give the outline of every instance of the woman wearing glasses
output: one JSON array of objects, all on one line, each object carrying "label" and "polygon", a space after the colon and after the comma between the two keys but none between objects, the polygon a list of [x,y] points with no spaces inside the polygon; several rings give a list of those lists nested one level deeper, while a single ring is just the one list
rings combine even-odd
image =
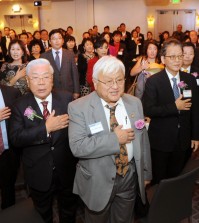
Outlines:
[{"label": "woman wearing glasses", "polygon": [[20,40],[15,39],[10,42],[8,50],[9,60],[8,64],[7,62],[2,65],[0,75],[0,83],[4,85],[12,86],[18,89],[19,89],[22,94],[26,94],[29,90],[25,76],[26,72],[25,68],[27,64],[27,55],[25,47],[22,41]]}]

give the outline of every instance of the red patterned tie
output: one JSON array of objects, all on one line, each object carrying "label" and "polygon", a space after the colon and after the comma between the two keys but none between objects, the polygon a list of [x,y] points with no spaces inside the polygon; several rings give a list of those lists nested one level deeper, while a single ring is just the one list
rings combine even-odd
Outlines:
[{"label": "red patterned tie", "polygon": [[0,129],[0,155],[3,153],[4,149],[4,145],[3,140],[1,126]]},{"label": "red patterned tie", "polygon": [[43,111],[43,116],[45,120],[47,119],[50,114],[48,108],[47,110],[48,101],[45,101],[41,102],[43,106],[44,110]]},{"label": "red patterned tie", "polygon": [[[123,177],[125,176],[127,172],[129,167],[128,160],[128,154],[126,146],[126,144],[120,144],[120,152],[119,154],[115,154],[115,161],[117,169],[117,174],[123,176]],[[114,130],[118,125],[117,119],[116,119],[115,115],[116,105],[112,107],[109,107],[108,105],[106,106],[109,110],[110,108],[110,131],[113,132]]]}]

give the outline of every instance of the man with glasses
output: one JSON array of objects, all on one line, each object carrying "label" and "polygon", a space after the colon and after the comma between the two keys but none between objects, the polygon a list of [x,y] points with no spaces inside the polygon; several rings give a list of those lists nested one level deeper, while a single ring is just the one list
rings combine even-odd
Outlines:
[{"label": "man with glasses", "polygon": [[144,111],[145,115],[151,119],[148,131],[151,148],[152,163],[153,183],[159,183],[160,180],[177,176],[182,170],[187,160],[187,151],[191,148],[194,153],[199,147],[199,97],[195,77],[180,70],[183,62],[183,52],[181,43],[175,39],[170,39],[164,42],[161,53],[161,61],[166,66],[164,70],[147,79],[143,100]]},{"label": "man with glasses", "polygon": [[[120,223],[132,223],[137,184],[138,184],[143,202],[145,202],[145,193],[144,186],[151,181],[151,164],[148,137],[144,122],[142,107],[140,100],[130,95],[124,94],[125,70],[123,63],[115,57],[109,56],[105,56],[98,60],[94,67],[93,74],[93,79],[95,91],[88,95],[69,104],[69,115],[70,119],[69,126],[69,138],[70,146],[74,156],[78,157],[79,161],[77,165],[73,191],[74,193],[79,194],[86,206],[85,211],[85,215],[86,223],[105,223],[109,222]],[[136,125],[137,121],[143,124],[139,127]]]},{"label": "man with glasses", "polygon": [[59,222],[66,222],[75,223],[75,216],[77,196],[72,193],[73,184],[76,166],[76,160],[73,156],[69,147],[68,136],[68,129],[69,117],[67,113],[68,104],[72,99],[72,94],[64,91],[60,92],[56,92],[52,91],[53,83],[53,69],[48,60],[44,59],[38,59],[30,62],[27,66],[26,70],[27,80],[31,93],[19,99],[14,106],[11,118],[10,139],[12,143],[22,154],[22,159],[26,181],[30,190],[30,195],[36,209],[40,214],[46,223],[53,223],[53,214],[52,207],[54,195],[57,196],[59,211]]}]

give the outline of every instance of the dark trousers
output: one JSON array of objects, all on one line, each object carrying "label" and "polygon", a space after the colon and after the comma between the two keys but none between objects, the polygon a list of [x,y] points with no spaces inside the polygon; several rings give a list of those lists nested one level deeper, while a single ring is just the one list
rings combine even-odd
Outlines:
[{"label": "dark trousers", "polygon": [[9,207],[15,204],[15,184],[20,161],[19,156],[15,154],[12,150],[8,149],[10,150],[5,150],[1,156],[0,154],[0,179],[1,199],[1,208],[4,209]]},{"label": "dark trousers", "polygon": [[127,173],[124,178],[118,175],[116,175],[116,177],[114,185],[110,199],[105,209],[100,212],[96,212],[92,211],[87,208],[85,208],[85,217],[86,223],[132,223],[133,219],[133,212],[135,201],[136,196],[137,180],[137,176],[134,162],[130,163],[128,172]]},{"label": "dark trousers", "polygon": [[166,179],[178,176],[182,170],[185,164],[185,162],[187,159],[187,150],[183,151],[178,150],[171,152],[164,152],[156,150],[155,151],[152,147],[151,149],[152,169],[152,176],[153,174],[152,184],[158,184],[162,179]]},{"label": "dark trousers", "polygon": [[53,223],[53,211],[52,207],[55,196],[57,198],[57,202],[59,214],[59,223],[75,223],[78,196],[72,193],[72,189],[71,187],[69,188],[61,186],[59,178],[56,172],[56,170],[53,171],[53,176],[52,183],[49,190],[45,192],[38,191],[32,188],[30,188],[30,194],[32,198],[34,205],[36,209],[40,214],[45,222],[48,223]]}]

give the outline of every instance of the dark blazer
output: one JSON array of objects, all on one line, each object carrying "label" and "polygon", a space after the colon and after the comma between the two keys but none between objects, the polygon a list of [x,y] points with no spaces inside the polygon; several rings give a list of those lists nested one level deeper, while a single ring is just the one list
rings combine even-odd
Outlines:
[{"label": "dark blazer", "polygon": [[195,79],[192,75],[182,72],[180,72],[180,80],[185,82],[188,86],[188,89],[192,89],[192,106],[190,111],[182,111],[178,112],[175,102],[173,91],[171,86],[170,81],[165,70],[164,70],[147,79],[143,99],[144,112],[146,116],[150,117],[151,119],[148,132],[150,141],[151,148],[161,151],[170,152],[177,148],[183,150],[190,149],[191,140],[199,140],[199,98],[197,86]]},{"label": "dark blazer", "polygon": [[[45,51],[45,50],[42,40],[40,40],[41,52],[42,53],[46,52]],[[48,41],[48,48],[51,47],[49,40]]]},{"label": "dark blazer", "polygon": [[[16,179],[18,163],[18,157],[13,152],[13,147],[10,142],[9,135],[7,134],[8,135],[8,138],[9,150],[5,150],[3,154],[0,157],[0,186],[6,186],[10,184],[14,184]],[[12,106],[15,102],[17,99],[17,98],[21,96],[21,94],[19,90],[14,88],[14,87],[5,86],[0,84],[0,88],[2,93],[5,105],[5,107],[8,106],[6,107],[12,108]],[[9,119],[7,119],[6,122],[7,133],[9,128]]]},{"label": "dark blazer", "polygon": [[3,36],[1,39],[1,45],[3,56],[5,61],[8,61],[9,58],[7,54],[8,53],[8,49],[6,47],[6,36]]},{"label": "dark blazer", "polygon": [[49,60],[50,63],[54,70],[54,89],[64,90],[68,91],[72,93],[78,93],[80,92],[79,81],[79,77],[77,67],[75,63],[74,54],[71,52],[65,49],[61,49],[63,50],[62,55],[61,67],[60,72],[58,69],[55,63],[54,56],[53,58],[52,50],[50,50],[40,55],[42,56],[39,57]]},{"label": "dark blazer", "polygon": [[[47,136],[45,121],[35,117],[33,121],[24,116],[24,112],[29,105],[36,111],[37,115],[42,116],[40,109],[32,93],[26,95],[17,101],[14,106],[11,121],[12,128],[10,130],[10,137],[13,144],[18,150],[22,150],[22,160],[24,168],[25,177],[28,185],[32,188],[41,191],[47,191],[51,184],[53,172],[55,168],[58,175],[62,186],[71,190],[72,190],[76,166],[76,160],[70,151],[68,139],[68,128],[56,131],[51,133],[50,137]],[[72,94],[63,91],[61,92],[52,92],[52,110],[54,109],[56,115],[67,114],[68,104],[72,99]]]}]

